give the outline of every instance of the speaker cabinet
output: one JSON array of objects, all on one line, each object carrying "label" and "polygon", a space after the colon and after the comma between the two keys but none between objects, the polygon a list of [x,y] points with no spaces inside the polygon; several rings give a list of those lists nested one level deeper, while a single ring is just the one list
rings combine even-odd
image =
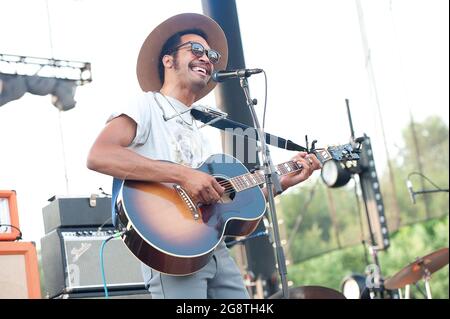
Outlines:
[{"label": "speaker cabinet", "polygon": [[[42,264],[44,272],[44,289],[46,298],[52,298],[62,294],[67,294],[87,292],[103,292],[103,282],[101,273],[100,254],[100,249],[103,241],[115,233],[114,229],[110,228],[99,231],[95,228],[84,228],[68,229],[60,228],[51,232],[41,239]],[[114,238],[107,243],[104,248],[104,268],[107,287],[109,291],[118,290],[144,289],[145,285],[141,271],[141,263],[128,249],[120,238]]]},{"label": "speaker cabinet", "polygon": [[[16,192],[9,190],[0,190],[0,241],[13,241],[17,239],[20,234],[18,230],[19,226],[19,222],[17,205]],[[12,227],[8,225],[14,226]]]},{"label": "speaker cabinet", "polygon": [[0,242],[0,299],[37,299],[41,298],[41,294],[39,274],[37,256],[35,246],[29,242]]}]

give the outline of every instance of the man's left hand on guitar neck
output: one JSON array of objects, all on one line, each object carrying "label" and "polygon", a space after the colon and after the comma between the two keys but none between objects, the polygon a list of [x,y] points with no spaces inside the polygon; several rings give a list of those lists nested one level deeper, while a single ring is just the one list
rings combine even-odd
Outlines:
[{"label": "man's left hand on guitar neck", "polygon": [[[321,169],[321,164],[314,154],[309,154],[306,152],[298,152],[290,161],[294,161],[298,164],[303,166],[303,169],[286,175],[280,176],[280,182],[283,192],[289,188],[298,184],[309,178],[315,170]],[[263,192],[267,199],[267,192],[264,187]]]},{"label": "man's left hand on guitar neck", "polygon": [[298,152],[291,160],[298,164],[303,166],[303,169],[280,177],[280,183],[282,187],[283,191],[297,184],[302,182],[310,177],[314,171],[320,169],[321,165],[319,161],[314,154],[309,154],[305,152]]}]

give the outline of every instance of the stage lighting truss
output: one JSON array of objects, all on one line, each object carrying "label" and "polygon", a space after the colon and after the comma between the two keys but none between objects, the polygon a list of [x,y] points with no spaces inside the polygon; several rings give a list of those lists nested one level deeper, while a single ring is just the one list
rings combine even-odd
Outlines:
[{"label": "stage lighting truss", "polygon": [[83,85],[92,81],[91,68],[91,64],[88,62],[84,62],[63,60],[44,58],[22,56],[3,54],[0,53],[0,73],[14,75],[37,76],[49,78],[54,78],[58,79],[75,81],[78,86]]},{"label": "stage lighting truss", "polygon": [[370,138],[366,135],[364,135],[359,161],[355,167],[351,162],[343,163],[332,160],[325,163],[321,172],[321,176],[324,183],[329,187],[334,188],[341,187],[347,184],[351,178],[355,174],[359,176],[359,182],[370,224],[375,237],[376,245],[374,245],[375,249],[382,250],[387,249],[390,245],[389,234],[383,201],[372,149]]},{"label": "stage lighting truss", "polygon": [[389,248],[390,244],[389,234],[385,212],[385,208],[379,182],[378,176],[375,165],[375,161],[371,144],[370,138],[366,135],[363,145],[363,151],[361,154],[360,163],[362,170],[359,176],[359,180],[361,187],[363,197],[369,217],[371,227],[374,234],[377,245],[373,248],[379,250],[385,250]]}]

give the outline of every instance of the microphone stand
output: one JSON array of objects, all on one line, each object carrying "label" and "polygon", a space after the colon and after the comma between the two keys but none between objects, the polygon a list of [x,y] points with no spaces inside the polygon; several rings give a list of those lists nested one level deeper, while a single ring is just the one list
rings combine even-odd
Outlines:
[{"label": "microphone stand", "polygon": [[276,252],[278,268],[281,280],[283,296],[284,299],[289,299],[289,293],[287,279],[287,270],[285,257],[281,242],[275,206],[273,185],[276,194],[281,194],[282,190],[280,183],[278,174],[277,174],[271,158],[269,149],[266,144],[265,135],[259,123],[257,115],[254,107],[254,103],[250,96],[248,81],[245,75],[240,76],[240,84],[245,94],[247,106],[249,107],[255,128],[257,132],[260,146],[256,151],[261,154],[264,170],[265,180],[267,192],[267,199],[269,206],[269,211],[273,226],[273,232]]},{"label": "microphone stand", "polygon": [[442,192],[447,192],[448,194],[449,190],[448,188],[446,189],[436,189],[428,190],[424,189],[426,190],[412,191],[412,192],[414,196],[420,194],[418,195],[423,194],[433,193]]},{"label": "microphone stand", "polygon": [[[413,203],[413,204],[417,203],[415,199],[416,195],[430,194],[428,193],[450,192],[448,188],[444,189],[445,188],[441,188],[435,184],[425,176],[422,173],[412,172],[408,174],[407,185],[409,191],[411,195]],[[415,191],[413,190],[413,186],[411,180],[410,182],[410,177],[413,175],[419,175],[428,180],[435,188],[436,189],[426,189],[422,188],[421,190]]]}]

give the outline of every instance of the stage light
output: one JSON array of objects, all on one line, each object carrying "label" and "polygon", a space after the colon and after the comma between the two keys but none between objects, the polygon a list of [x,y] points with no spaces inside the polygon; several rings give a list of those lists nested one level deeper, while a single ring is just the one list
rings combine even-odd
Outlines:
[{"label": "stage light", "polygon": [[386,217],[384,212],[385,208],[383,202],[380,184],[376,170],[374,157],[370,139],[366,134],[364,137],[355,140],[362,144],[359,161],[355,164],[352,160],[344,163],[331,160],[324,163],[321,174],[322,179],[328,187],[336,188],[346,185],[352,176],[357,174],[359,177],[359,182],[369,224],[374,241],[371,245],[379,250],[387,249],[390,245],[389,234]]},{"label": "stage light", "polygon": [[52,104],[56,107],[62,111],[66,111],[75,107],[76,102],[74,98],[77,86],[75,81],[63,80],[58,80],[54,89],[52,93]]},{"label": "stage light", "polygon": [[59,109],[63,111],[66,111],[75,107],[76,103],[74,98],[77,85],[76,81],[42,77],[38,76],[30,76],[14,75],[0,74],[0,106],[8,102],[19,99],[27,92],[36,95],[44,96],[45,95],[52,94],[52,104]]},{"label": "stage light", "polygon": [[370,293],[366,285],[366,280],[365,276],[358,274],[352,274],[352,275],[345,277],[341,285],[341,290],[344,296],[348,299],[370,299]]},{"label": "stage light", "polygon": [[30,76],[26,78],[27,87],[29,93],[42,96],[49,94],[53,91],[56,85],[57,81],[57,79],[37,76]]},{"label": "stage light", "polygon": [[91,67],[90,63],[84,62],[39,58],[0,54],[0,106],[9,102],[20,98],[27,92],[40,96],[51,94],[53,105],[62,111],[67,111],[75,107],[76,102],[74,98],[76,87],[91,82],[92,78]]},{"label": "stage light", "polygon": [[88,82],[92,81],[92,77],[91,68],[90,64],[86,64],[85,66],[81,68],[80,79],[84,82]]},{"label": "stage light", "polygon": [[347,184],[351,177],[351,174],[344,165],[334,160],[329,161],[325,162],[322,168],[321,175],[323,182],[329,187],[335,188],[343,186]]},{"label": "stage light", "polygon": [[22,97],[27,91],[27,86],[25,81],[25,77],[21,76],[5,74],[0,74],[0,106],[1,106],[11,101],[16,100]]}]

